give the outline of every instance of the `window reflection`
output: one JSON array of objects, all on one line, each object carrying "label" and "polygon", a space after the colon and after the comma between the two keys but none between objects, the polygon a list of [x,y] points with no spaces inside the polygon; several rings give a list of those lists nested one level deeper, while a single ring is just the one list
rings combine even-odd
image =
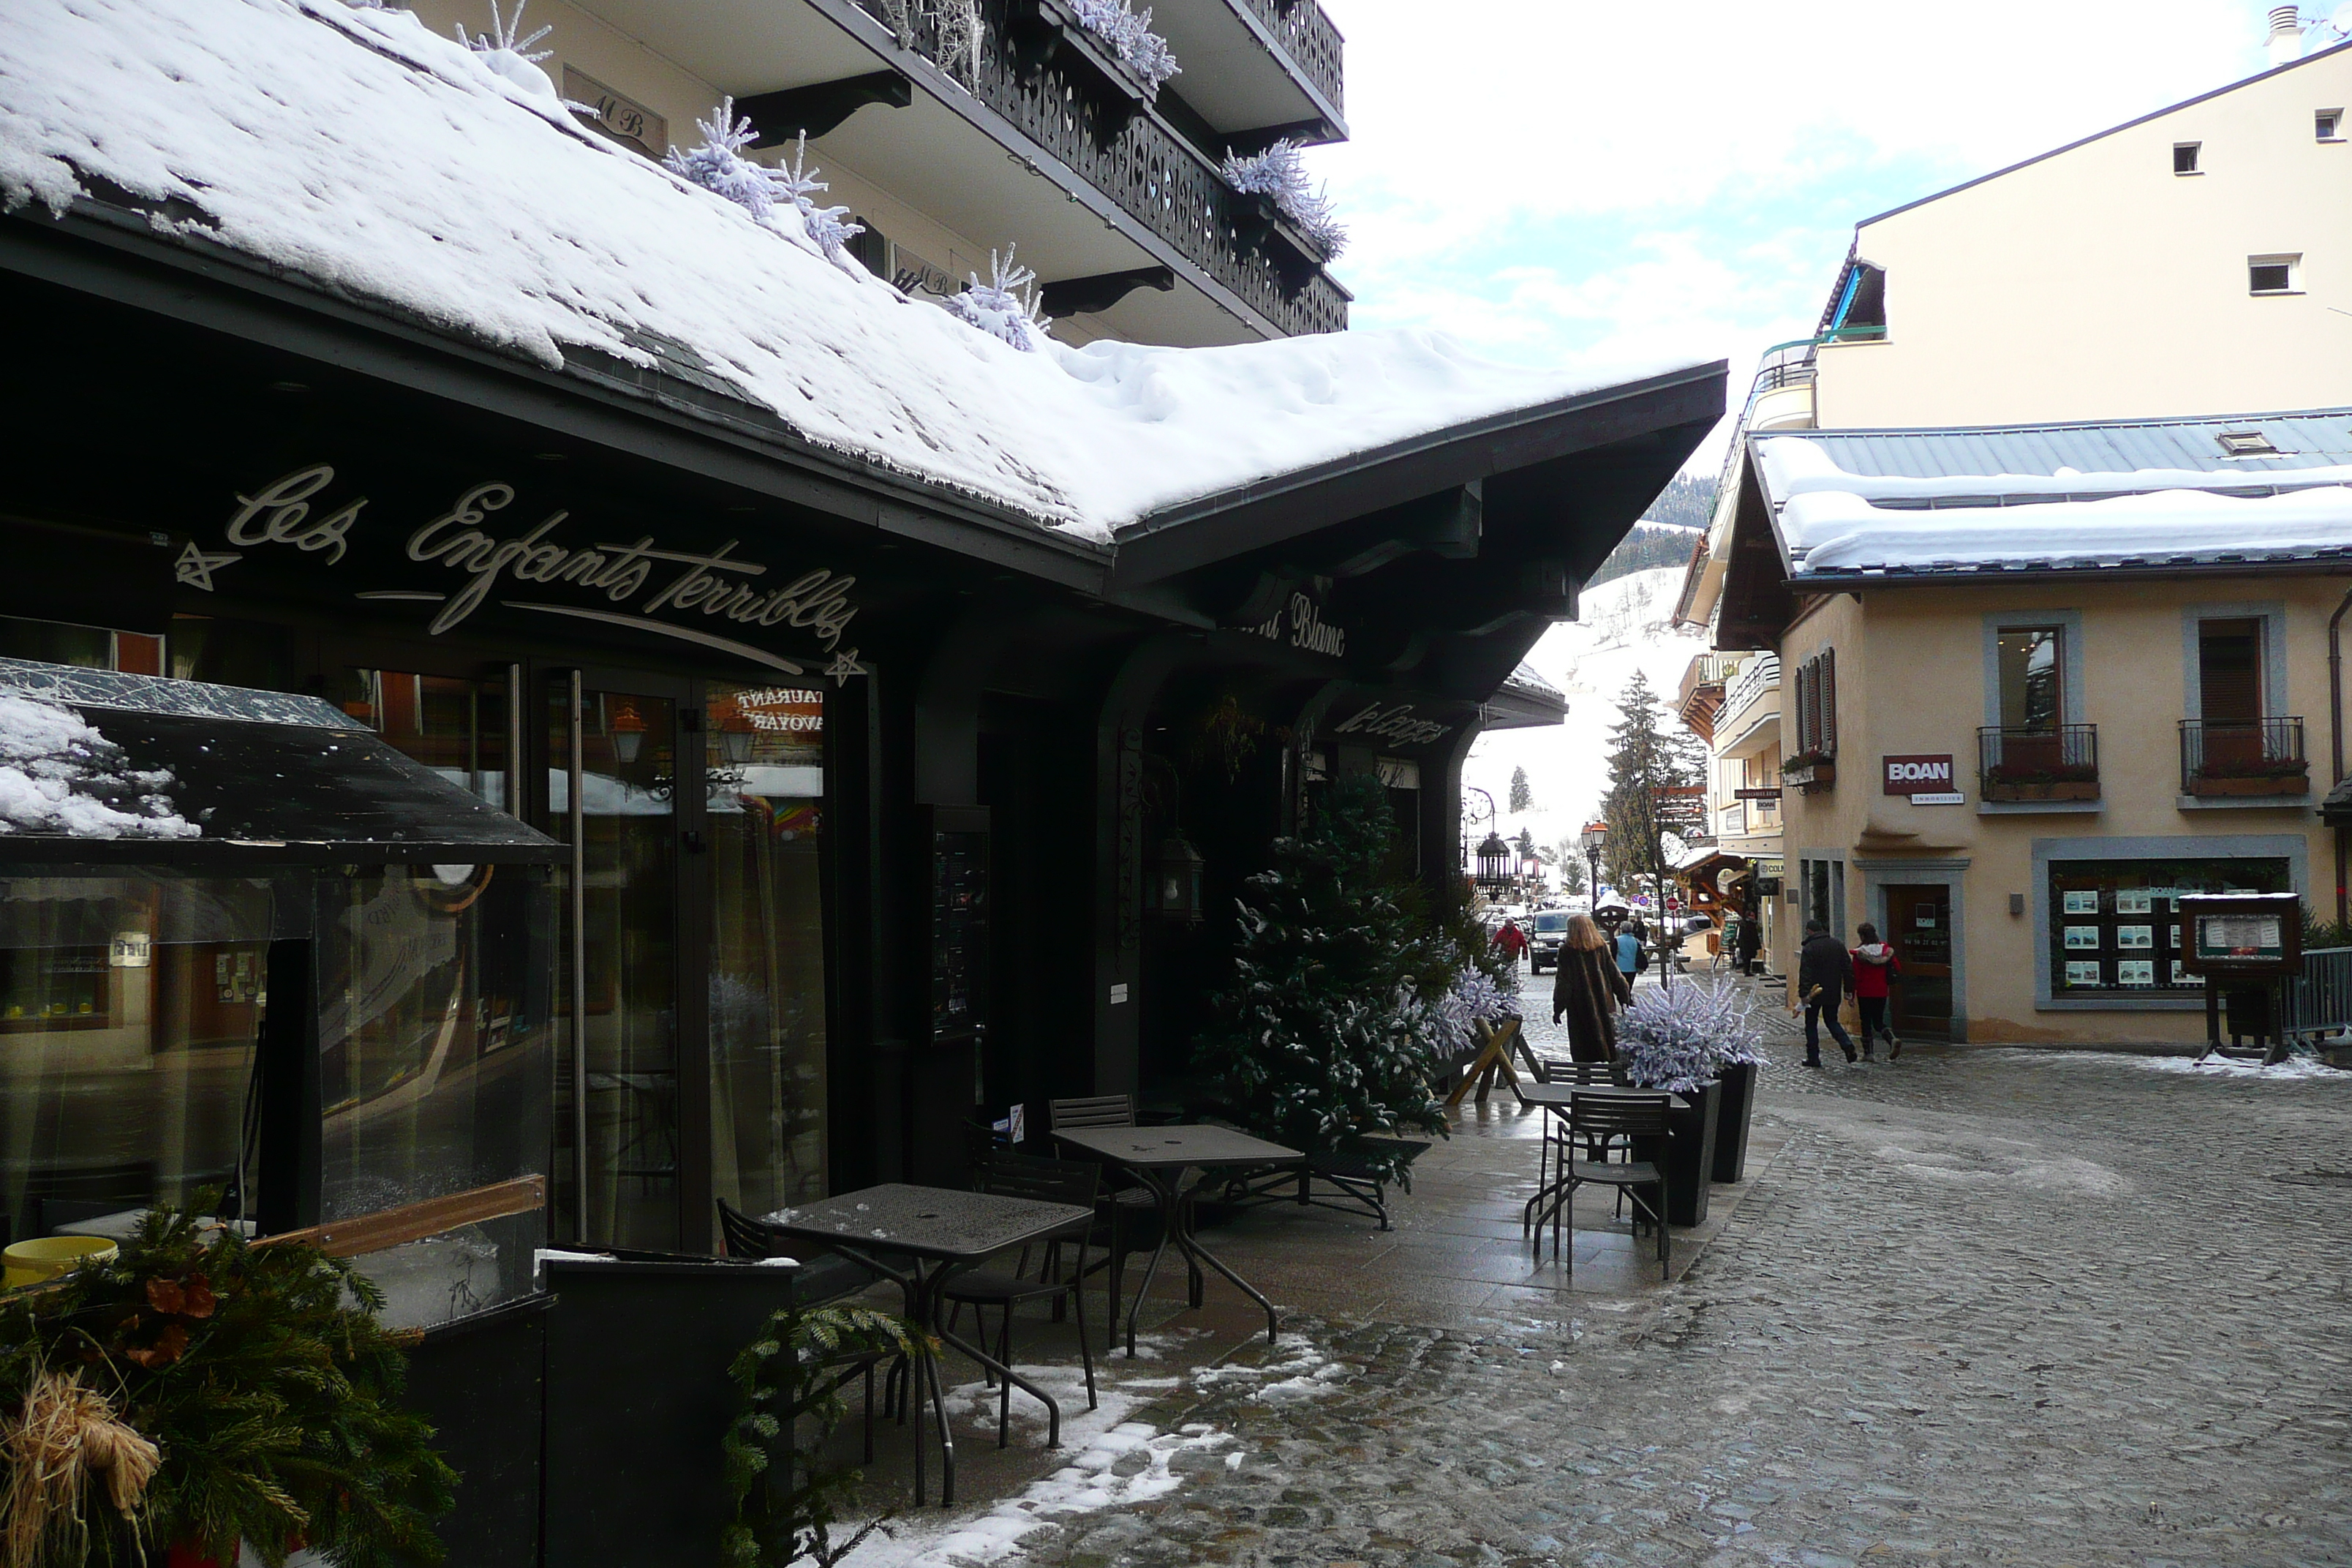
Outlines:
[{"label": "window reflection", "polygon": [[755,1215],[824,1194],[826,1020],[820,865],[824,805],[824,698],[816,689],[713,686],[707,701],[708,795],[713,910],[709,1008],[713,1174],[717,1195]]},{"label": "window reflection", "polygon": [[369,668],[346,668],[334,673],[330,698],[347,713],[369,726],[386,743],[439,773],[445,779],[499,807],[506,808],[508,693],[504,682]]}]

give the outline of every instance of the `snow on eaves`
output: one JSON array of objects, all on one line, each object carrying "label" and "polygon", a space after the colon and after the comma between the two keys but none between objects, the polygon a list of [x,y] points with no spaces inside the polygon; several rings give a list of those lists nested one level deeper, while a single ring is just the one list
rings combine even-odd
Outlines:
[{"label": "snow on eaves", "polygon": [[336,293],[554,369],[575,349],[653,366],[647,341],[683,344],[717,377],[814,444],[1015,510],[1042,525],[1095,540],[1161,510],[1464,424],[1542,405],[1675,366],[1648,366],[1607,377],[1492,364],[1423,331],[1334,334],[1228,348],[1177,350],[1110,342],[1022,354],[579,127],[564,110],[403,12],[346,6],[341,0],[12,0],[0,37],[0,205],[64,215],[76,198],[100,192],[190,218],[152,217]]},{"label": "snow on eaves", "polygon": [[[2256,473],[2242,468],[2137,470],[2120,474],[1862,476],[1840,469],[1819,445],[1798,437],[1757,442],[1764,489],[1776,508],[1780,532],[1796,581],[1810,575],[2166,564],[2299,558],[2352,552],[2352,468],[2319,467]],[[2275,494],[2223,493],[2273,488]],[[1934,505],[1965,499],[1976,504]]]}]

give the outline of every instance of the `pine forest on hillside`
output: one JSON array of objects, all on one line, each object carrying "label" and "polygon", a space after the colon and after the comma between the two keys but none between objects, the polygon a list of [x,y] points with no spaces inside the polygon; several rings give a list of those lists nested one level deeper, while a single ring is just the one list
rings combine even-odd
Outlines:
[{"label": "pine forest on hillside", "polygon": [[1675,477],[1633,529],[1593,574],[1587,587],[1639,571],[1664,566],[1682,566],[1688,559],[1700,532],[1707,526],[1715,505],[1716,480],[1683,473]]}]

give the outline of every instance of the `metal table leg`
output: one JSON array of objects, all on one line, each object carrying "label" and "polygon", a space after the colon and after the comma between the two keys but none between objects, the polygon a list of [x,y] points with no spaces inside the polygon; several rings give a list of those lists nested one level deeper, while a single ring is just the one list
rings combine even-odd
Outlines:
[{"label": "metal table leg", "polygon": [[1270,1345],[1277,1341],[1279,1317],[1270,1301],[1201,1244],[1192,1234],[1189,1220],[1190,1206],[1176,1190],[1174,1179],[1150,1169],[1136,1169],[1134,1173],[1155,1194],[1162,1215],[1162,1234],[1128,1313],[1127,1353],[1130,1359],[1136,1355],[1136,1326],[1141,1305],[1146,1300],[1162,1255],[1171,1239],[1186,1259],[1191,1275],[1191,1301],[1195,1308],[1202,1304],[1201,1267],[1204,1264],[1217,1271],[1255,1302],[1266,1313]]}]

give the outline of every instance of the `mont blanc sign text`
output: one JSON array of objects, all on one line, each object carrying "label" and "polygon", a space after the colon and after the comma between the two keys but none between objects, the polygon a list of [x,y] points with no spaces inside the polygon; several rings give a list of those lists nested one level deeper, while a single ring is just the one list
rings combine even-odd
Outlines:
[{"label": "mont blanc sign text", "polygon": [[457,628],[487,607],[597,623],[696,643],[796,675],[802,665],[744,637],[780,630],[801,631],[835,659],[826,674],[856,674],[856,649],[838,647],[857,610],[849,595],[856,579],[823,567],[787,574],[739,553],[738,538],[696,548],[651,532],[586,522],[561,506],[533,517],[519,506],[520,488],[501,479],[473,483],[431,514],[394,520],[369,514],[370,498],[337,490],[335,467],[322,463],[296,469],[237,496],[221,534],[227,550],[213,552],[191,542],[178,563],[178,581],[206,593],[242,586],[249,552],[292,562],[306,556],[340,576],[376,577],[352,584],[352,596],[365,603],[409,602],[434,606],[426,629],[436,637]]}]

